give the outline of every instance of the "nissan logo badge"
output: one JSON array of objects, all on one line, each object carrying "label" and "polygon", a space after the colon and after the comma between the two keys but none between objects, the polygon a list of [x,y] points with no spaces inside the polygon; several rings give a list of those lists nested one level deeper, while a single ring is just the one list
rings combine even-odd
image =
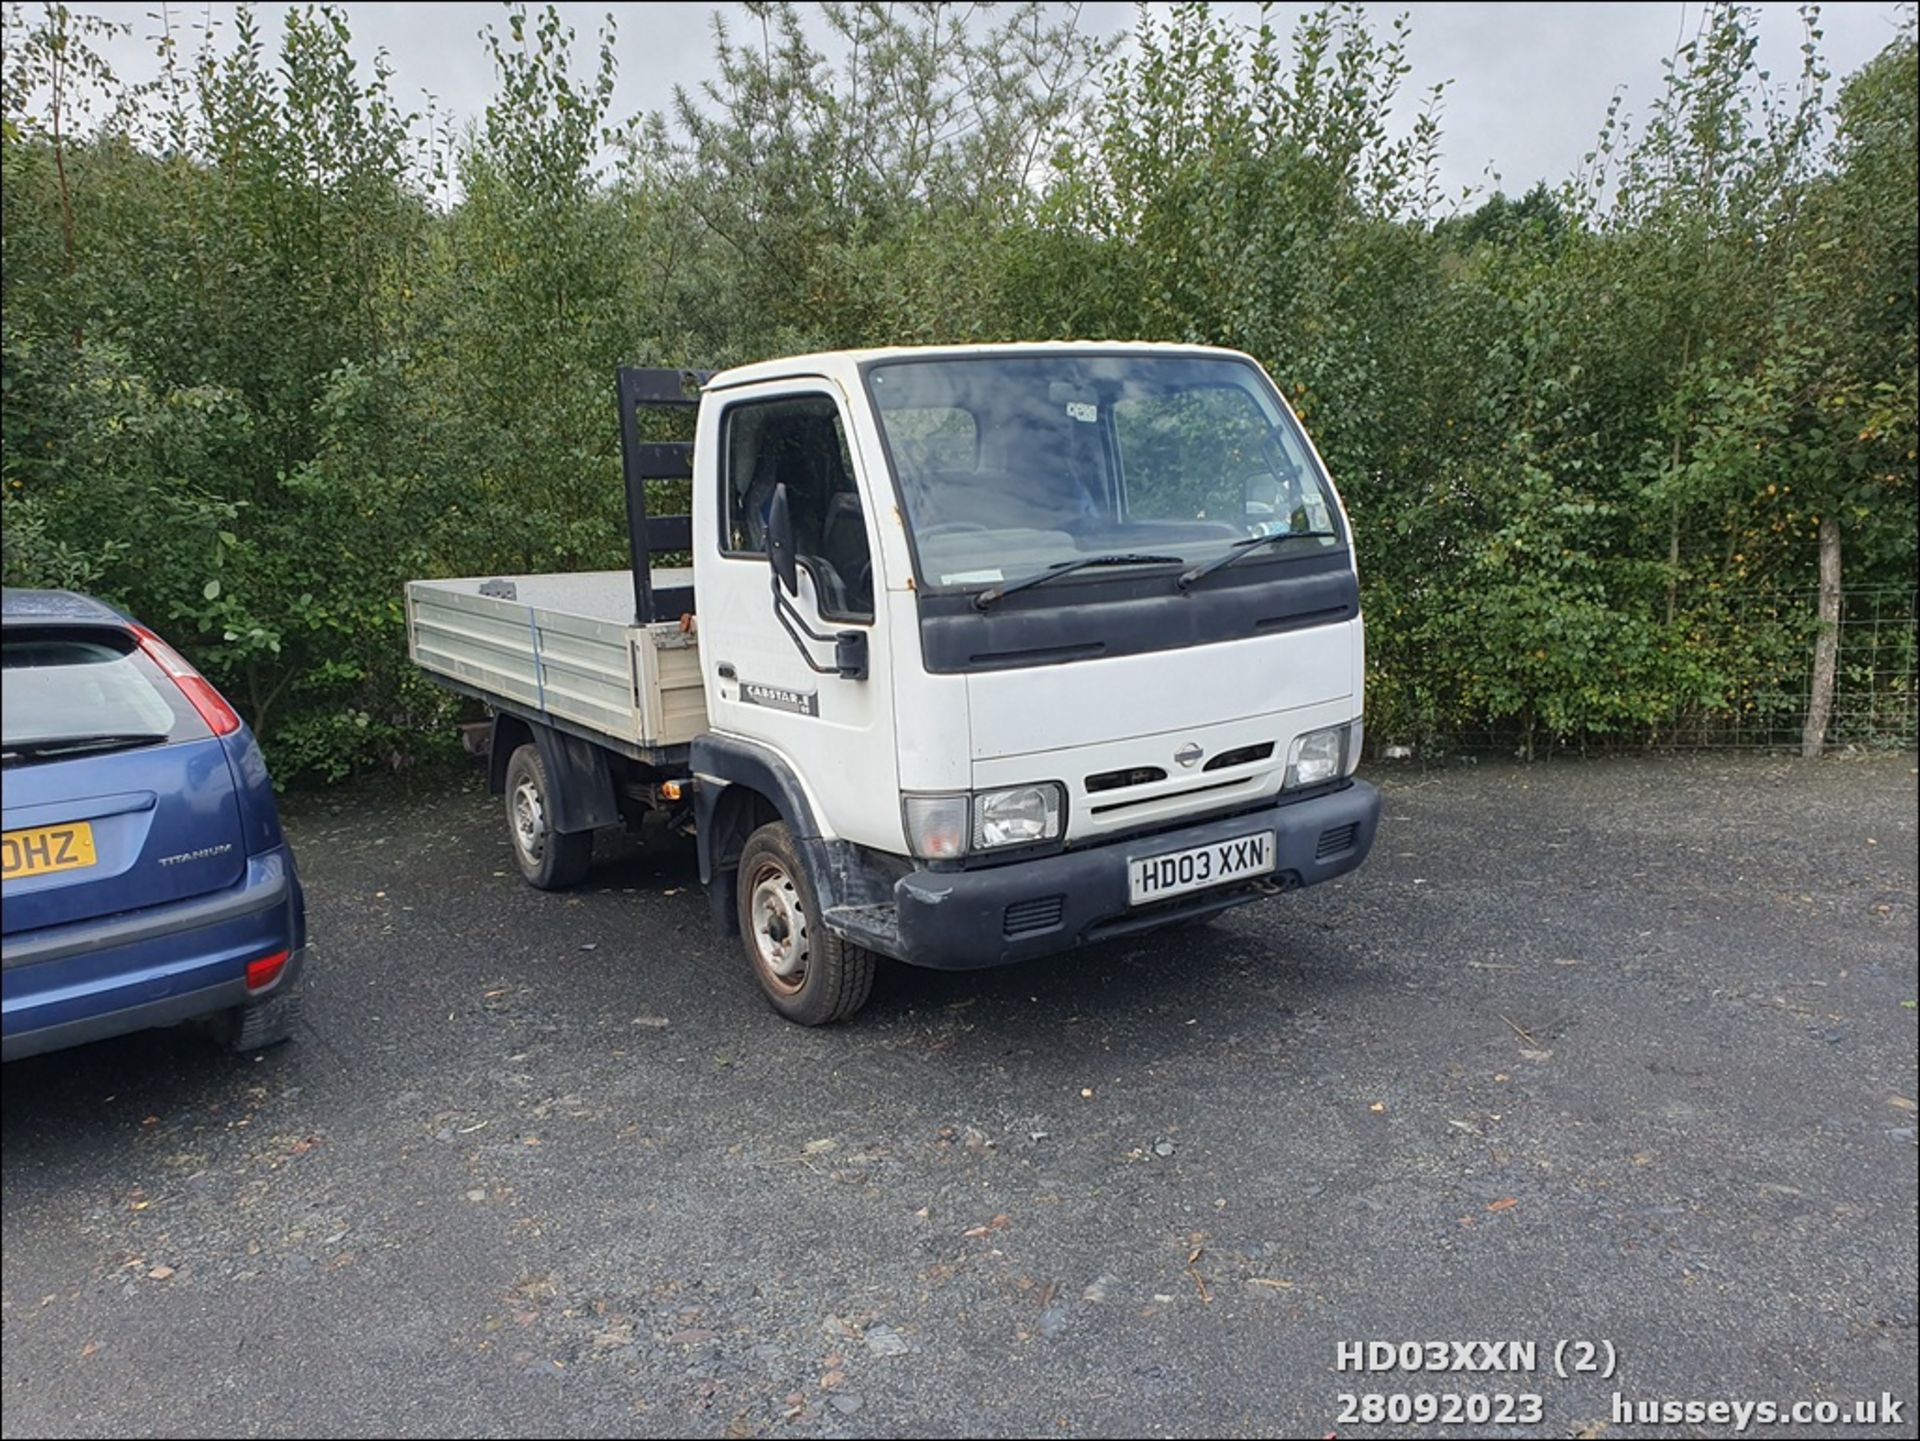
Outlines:
[{"label": "nissan logo badge", "polygon": [[1197,764],[1203,757],[1204,751],[1198,744],[1189,742],[1175,752],[1174,758],[1183,768],[1190,768]]}]

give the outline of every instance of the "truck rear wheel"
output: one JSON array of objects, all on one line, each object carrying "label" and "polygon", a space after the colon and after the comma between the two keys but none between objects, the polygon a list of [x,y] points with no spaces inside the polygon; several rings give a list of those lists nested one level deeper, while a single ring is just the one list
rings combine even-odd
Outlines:
[{"label": "truck rear wheel", "polygon": [[807,1026],[846,1020],[859,1011],[870,995],[875,966],[874,954],[830,932],[822,921],[820,909],[786,824],[775,822],[760,827],[747,839],[738,870],[737,903],[740,932],[749,963],[769,1001],[785,1018]]},{"label": "truck rear wheel", "polygon": [[552,828],[552,789],[548,773],[535,744],[518,746],[510,759],[505,778],[505,811],[515,859],[523,878],[538,889],[557,890],[572,886],[585,876],[591,863],[593,832],[559,833]]}]

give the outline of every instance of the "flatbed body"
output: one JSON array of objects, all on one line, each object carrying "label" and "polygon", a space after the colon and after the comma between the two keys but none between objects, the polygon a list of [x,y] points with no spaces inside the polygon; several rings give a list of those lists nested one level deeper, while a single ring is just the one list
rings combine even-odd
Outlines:
[{"label": "flatbed body", "polygon": [[[489,704],[611,746],[632,758],[666,765],[708,727],[696,633],[676,619],[636,623],[631,574],[611,571],[419,580],[405,586],[409,657],[442,683]],[[655,567],[651,570],[655,593],[667,599],[692,589],[691,568]]]}]

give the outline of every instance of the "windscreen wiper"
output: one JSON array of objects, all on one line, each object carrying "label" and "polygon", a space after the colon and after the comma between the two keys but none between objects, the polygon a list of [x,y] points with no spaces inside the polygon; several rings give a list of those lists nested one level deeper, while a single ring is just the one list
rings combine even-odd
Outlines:
[{"label": "windscreen wiper", "polygon": [[67,754],[129,748],[164,742],[168,736],[164,733],[102,733],[8,743],[0,757],[8,765],[22,760],[45,758]]},{"label": "windscreen wiper", "polygon": [[1234,542],[1226,553],[1182,573],[1177,582],[1180,589],[1186,591],[1206,576],[1233,563],[1244,556],[1258,549],[1292,539],[1317,538],[1339,539],[1338,533],[1330,530],[1308,530],[1269,533]]},{"label": "windscreen wiper", "polygon": [[980,610],[984,610],[1007,595],[1086,568],[1148,564],[1179,564],[1183,557],[1157,554],[1117,553],[1092,556],[1056,564],[1039,573],[980,592],[974,598],[973,605]]}]

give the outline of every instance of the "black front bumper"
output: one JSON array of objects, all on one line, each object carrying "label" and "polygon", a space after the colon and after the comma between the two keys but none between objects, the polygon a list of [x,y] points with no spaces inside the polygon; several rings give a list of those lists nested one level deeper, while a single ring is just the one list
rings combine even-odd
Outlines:
[{"label": "black front bumper", "polygon": [[[1086,943],[1157,928],[1335,877],[1359,866],[1371,848],[1379,820],[1381,799],[1375,787],[1357,780],[1337,791],[1197,824],[991,868],[965,871],[915,870],[894,885],[898,930],[896,955],[912,965],[940,969],[983,968],[1052,954]],[[1277,846],[1275,871],[1256,880],[1133,908],[1128,902],[1129,861],[1261,832],[1273,830]]]}]

